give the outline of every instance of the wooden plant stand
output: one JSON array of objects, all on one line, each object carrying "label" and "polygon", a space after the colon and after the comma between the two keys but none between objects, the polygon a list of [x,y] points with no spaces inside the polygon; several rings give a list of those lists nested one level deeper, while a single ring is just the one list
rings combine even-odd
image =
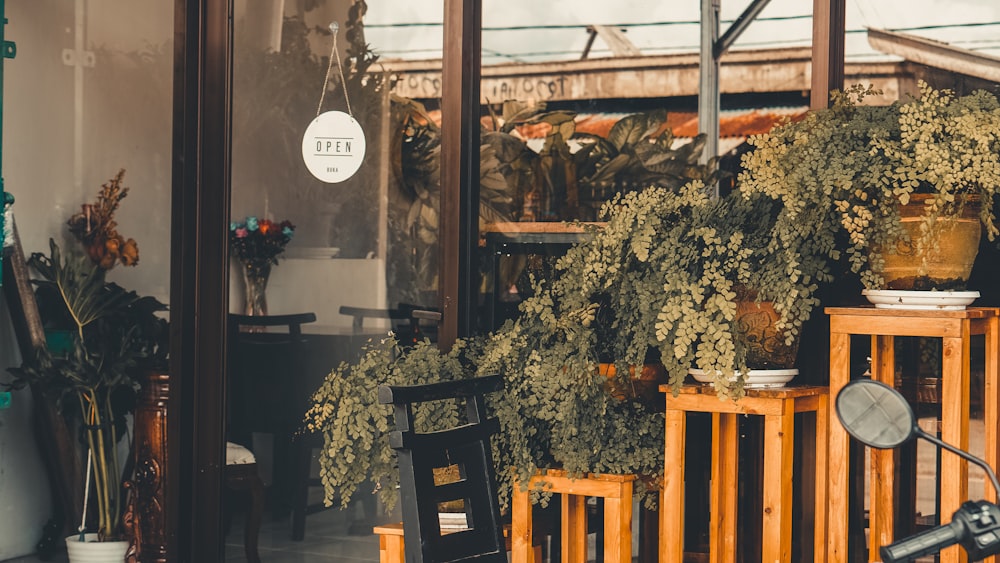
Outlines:
[{"label": "wooden plant stand", "polygon": [[794,440],[794,414],[801,412],[814,412],[816,428],[814,549],[817,554],[825,553],[825,485],[828,388],[818,386],[809,386],[751,390],[740,401],[720,400],[711,386],[691,385],[682,387],[675,398],[669,385],[659,389],[666,394],[665,464],[664,485],[661,492],[660,563],[682,563],[684,559],[684,466],[686,447],[686,417],[689,412],[712,413],[712,448],[710,504],[710,561],[728,563],[737,561],[737,494],[739,446],[738,417],[742,415],[764,415],[764,469],[761,561],[790,563],[792,555],[792,515]]},{"label": "wooden plant stand", "polygon": [[[379,536],[379,563],[405,563],[405,547],[402,522],[382,525],[374,527],[373,532]],[[531,549],[533,560],[540,563],[542,560],[541,545],[534,545]],[[504,531],[507,542],[507,548],[510,549],[511,545],[509,527],[505,526]]]},{"label": "wooden plant stand", "polygon": [[603,562],[608,563],[630,563],[632,559],[632,542],[633,490],[634,475],[589,474],[573,479],[562,470],[549,470],[531,478],[525,491],[515,483],[512,504],[511,563],[542,563],[534,555],[531,548],[533,529],[530,491],[537,488],[561,495],[561,517],[562,563],[585,563],[587,559],[587,525],[586,497],[599,497],[604,499],[604,547]]},{"label": "wooden plant stand", "polygon": [[[826,308],[830,321],[830,391],[833,398],[850,379],[851,335],[871,335],[871,377],[893,387],[895,374],[894,336],[942,337],[941,439],[966,451],[969,446],[970,392],[970,338],[974,335],[985,335],[985,382],[984,386],[985,460],[996,470],[1000,461],[997,439],[1000,422],[998,415],[1000,355],[1000,309],[973,307],[958,311],[878,309],[871,307]],[[849,500],[848,491],[849,467],[849,436],[840,424],[832,424],[829,438],[829,527],[828,562],[847,561]],[[895,466],[893,450],[872,450],[869,561],[879,561],[879,547],[892,542],[895,523],[893,486]],[[940,516],[947,520],[968,497],[968,463],[955,455],[942,452],[940,486]],[[965,552],[957,545],[941,551],[941,563],[954,563],[967,560]],[[995,491],[987,490],[986,499],[996,500]]]}]

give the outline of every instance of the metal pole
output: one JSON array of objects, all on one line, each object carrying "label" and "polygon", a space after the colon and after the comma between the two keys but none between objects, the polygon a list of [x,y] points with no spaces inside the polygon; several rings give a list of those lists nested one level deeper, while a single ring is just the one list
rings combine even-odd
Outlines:
[{"label": "metal pole", "polygon": [[[720,102],[719,83],[719,62],[713,53],[719,37],[720,0],[701,0],[700,80],[698,102],[698,116],[699,130],[707,136],[705,147],[701,159],[703,163],[718,155],[719,137],[719,106]],[[718,186],[713,186],[714,195],[718,196]]]}]

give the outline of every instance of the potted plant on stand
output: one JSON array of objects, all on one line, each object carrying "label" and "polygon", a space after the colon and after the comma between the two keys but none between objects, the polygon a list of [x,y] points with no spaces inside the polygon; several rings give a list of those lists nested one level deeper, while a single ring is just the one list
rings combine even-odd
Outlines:
[{"label": "potted plant on stand", "polygon": [[72,561],[80,549],[106,551],[110,561],[122,561],[129,541],[122,537],[121,518],[124,507],[122,491],[122,459],[119,449],[130,445],[121,439],[128,434],[126,416],[134,404],[138,372],[152,363],[165,360],[166,348],[162,345],[166,321],[156,315],[167,308],[152,297],[142,297],[106,280],[106,271],[118,263],[133,265],[138,261],[138,249],[134,241],[119,236],[112,215],[128,190],[120,187],[122,172],[101,190],[97,204],[88,204],[69,221],[70,230],[84,245],[85,252],[71,251],[64,254],[53,240],[48,256],[35,252],[28,262],[39,274],[37,294],[44,320],[71,329],[67,346],[40,348],[34,357],[25,359],[20,368],[12,368],[14,389],[28,385],[56,403],[72,429],[79,430],[80,450],[86,470],[79,533],[66,539]]},{"label": "potted plant on stand", "polygon": [[[645,363],[652,349],[666,367],[671,385],[682,385],[691,367],[701,367],[712,379],[721,397],[740,398],[755,349],[780,348],[794,361],[794,344],[800,327],[818,301],[813,295],[819,283],[828,280],[825,257],[799,254],[800,246],[780,247],[772,234],[781,205],[765,197],[746,198],[737,193],[718,200],[708,196],[698,181],[676,192],[657,187],[617,197],[605,206],[606,225],[559,260],[552,281],[536,283],[533,293],[520,304],[521,315],[492,333],[458,342],[451,352],[441,353],[428,343],[404,353],[392,339],[370,349],[355,363],[336,367],[314,397],[314,405],[305,418],[311,430],[323,432],[326,444],[321,459],[328,500],[338,497],[346,503],[370,475],[387,504],[395,498],[393,456],[387,440],[391,412],[374,399],[379,383],[408,383],[492,373],[503,373],[506,388],[488,401],[503,428],[495,439],[501,502],[505,504],[516,482],[526,483],[539,469],[560,468],[572,474],[591,473],[640,474],[649,478],[638,483],[636,492],[653,504],[663,461],[662,414],[647,401],[620,391],[630,387],[629,368]],[[766,345],[752,339],[735,300],[741,286],[758,290],[746,306],[772,301],[777,322]],[[602,361],[617,364],[616,382],[612,385],[598,367]]]},{"label": "potted plant on stand", "polygon": [[[788,244],[802,235],[800,225],[810,225],[809,248],[834,260],[845,256],[852,270],[860,275],[869,299],[882,297],[886,290],[964,290],[976,253],[982,228],[991,240],[998,233],[992,204],[1000,189],[1000,142],[995,133],[1000,127],[1000,106],[994,96],[983,91],[960,97],[947,90],[936,90],[921,81],[918,96],[886,106],[865,106],[864,99],[875,91],[858,85],[832,95],[832,107],[810,113],[802,121],[785,123],[766,134],[750,138],[755,149],[743,157],[744,172],[740,176],[743,193],[761,193],[783,202],[777,236]],[[889,295],[902,300],[936,299],[940,294]],[[953,235],[966,240],[963,247],[952,241]],[[948,258],[960,258],[957,265],[943,263]]]}]

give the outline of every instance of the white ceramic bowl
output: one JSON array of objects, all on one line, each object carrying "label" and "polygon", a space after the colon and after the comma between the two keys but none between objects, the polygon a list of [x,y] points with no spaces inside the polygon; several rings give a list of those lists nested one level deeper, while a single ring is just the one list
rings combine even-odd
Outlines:
[{"label": "white ceramic bowl", "polygon": [[963,310],[980,296],[979,291],[914,291],[892,290],[875,290],[865,289],[861,293],[877,308],[916,310]]},{"label": "white ceramic bowl", "polygon": [[[775,369],[773,370],[751,370],[748,372],[744,388],[751,389],[756,389],[779,388],[784,386],[794,378],[799,373],[798,369]],[[695,368],[691,368],[688,372],[695,380],[701,383],[713,383],[714,377],[703,370]]]}]

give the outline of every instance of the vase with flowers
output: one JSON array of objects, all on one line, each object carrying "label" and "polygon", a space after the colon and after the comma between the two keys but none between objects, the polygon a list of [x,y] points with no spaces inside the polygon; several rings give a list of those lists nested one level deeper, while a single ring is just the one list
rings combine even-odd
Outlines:
[{"label": "vase with flowers", "polygon": [[229,240],[231,255],[239,261],[245,290],[245,314],[256,316],[267,315],[266,288],[272,266],[277,265],[279,256],[293,237],[295,226],[288,220],[277,222],[248,215],[243,221],[230,223]]}]

